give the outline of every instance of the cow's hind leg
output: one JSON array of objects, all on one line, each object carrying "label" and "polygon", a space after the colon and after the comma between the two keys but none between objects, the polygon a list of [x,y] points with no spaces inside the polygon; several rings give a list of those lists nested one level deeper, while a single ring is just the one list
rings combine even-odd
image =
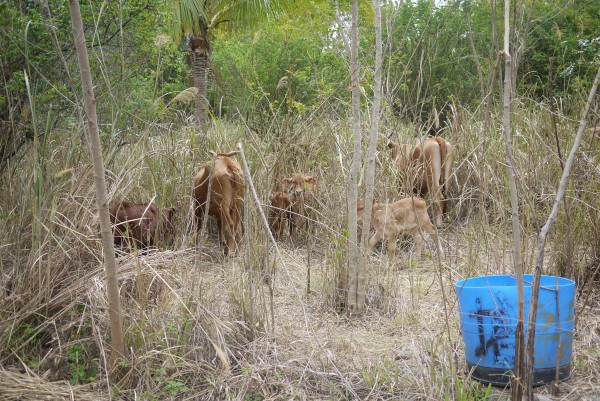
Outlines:
[{"label": "cow's hind leg", "polygon": [[235,252],[236,243],[234,234],[235,232],[235,225],[231,216],[231,210],[228,205],[222,205],[220,213],[221,227],[220,231],[221,233],[221,241],[224,247],[224,251],[225,255],[229,255]]},{"label": "cow's hind leg", "polygon": [[427,233],[433,241],[437,251],[439,251],[440,256],[444,255],[443,249],[440,242],[435,226],[431,223],[427,216],[422,217],[427,217],[427,221],[421,222],[421,229],[417,228],[414,229],[412,234],[414,239],[417,250],[416,251],[419,256],[421,255],[422,244],[423,240],[423,233]]},{"label": "cow's hind leg", "polygon": [[422,254],[423,236],[420,229],[418,227],[414,229],[413,229],[411,233],[415,247],[415,254],[417,258],[421,258]]},{"label": "cow's hind leg", "polygon": [[391,265],[392,264],[395,258],[395,256],[397,245],[398,236],[396,235],[386,236],[386,238],[388,255],[388,261]]},{"label": "cow's hind leg", "polygon": [[278,240],[280,240],[281,241],[284,237],[284,233],[287,221],[286,218],[286,213],[288,212],[282,211],[279,212],[278,221],[278,228],[279,226],[278,233]]},{"label": "cow's hind leg", "polygon": [[368,251],[370,255],[372,253],[375,246],[378,242],[382,240],[382,234],[378,231],[376,231],[371,238],[368,243]]},{"label": "cow's hind leg", "polygon": [[434,209],[436,226],[440,228],[443,227],[444,197],[441,188],[438,182],[433,181],[431,185],[430,193],[431,193]]},{"label": "cow's hind leg", "polygon": [[424,229],[425,232],[427,232],[434,242],[436,246],[439,253],[440,257],[444,257],[444,252],[435,227],[429,222],[427,226]]},{"label": "cow's hind leg", "polygon": [[446,149],[446,155],[445,160],[443,160],[442,168],[443,172],[441,177],[442,183],[441,181],[443,200],[443,213],[447,213],[448,209],[447,188],[448,187],[452,172],[452,168],[455,155],[455,151],[453,147],[450,143],[446,141],[445,143]]}]

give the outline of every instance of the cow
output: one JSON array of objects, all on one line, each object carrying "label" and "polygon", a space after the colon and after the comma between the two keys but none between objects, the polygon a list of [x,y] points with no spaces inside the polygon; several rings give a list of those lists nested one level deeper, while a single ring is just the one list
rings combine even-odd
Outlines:
[{"label": "cow", "polygon": [[291,217],[290,220],[290,236],[292,237],[299,226],[309,226],[310,222],[315,220],[316,217],[314,208],[316,203],[315,190],[316,192],[316,181],[314,177],[297,173],[289,178],[284,178],[281,182],[285,190],[289,195],[292,203],[290,210]]},{"label": "cow", "polygon": [[389,141],[388,146],[391,150],[395,165],[404,173],[409,186],[416,195],[423,196],[429,193],[433,199],[435,213],[436,227],[443,227],[443,217],[446,207],[446,195],[448,182],[451,177],[455,152],[454,147],[444,138],[435,136],[424,140],[416,145],[405,144],[399,145]]},{"label": "cow", "polygon": [[112,205],[109,209],[110,218],[113,228],[114,244],[120,247],[131,245],[139,249],[155,246],[159,239],[168,242],[172,241],[174,208],[163,208],[159,214],[159,209],[155,203],[135,203],[124,201]]},{"label": "cow", "polygon": [[292,201],[288,193],[280,191],[271,192],[270,199],[269,219],[271,231],[276,239],[279,240],[283,239],[284,232],[286,227],[289,223],[289,214],[291,210]]},{"label": "cow", "polygon": [[[388,258],[391,264],[395,256],[396,246],[396,242],[400,234],[410,234],[414,239],[417,257],[421,255],[423,237],[421,232],[426,232],[431,237],[438,247],[440,251],[440,256],[444,254],[436,231],[428,215],[426,203],[424,199],[417,197],[401,199],[391,203],[379,203],[374,200],[371,216],[371,225],[375,231],[374,235],[370,238],[368,245],[369,254],[380,240],[384,240],[387,242],[388,254]],[[364,200],[359,200],[357,206],[357,211],[358,219],[362,221],[365,205]]]},{"label": "cow", "polygon": [[[239,163],[230,158],[239,152],[235,152],[213,154],[214,158],[214,168],[211,175],[211,162],[207,162],[201,167],[194,180],[194,188],[193,192],[195,205],[195,214],[197,229],[200,230],[205,213],[207,201],[209,203],[208,214],[216,219],[219,231],[220,242],[224,249],[225,256],[236,252],[237,243],[242,237],[242,205],[245,185],[242,171]],[[209,197],[209,177],[211,177],[210,193]]]}]

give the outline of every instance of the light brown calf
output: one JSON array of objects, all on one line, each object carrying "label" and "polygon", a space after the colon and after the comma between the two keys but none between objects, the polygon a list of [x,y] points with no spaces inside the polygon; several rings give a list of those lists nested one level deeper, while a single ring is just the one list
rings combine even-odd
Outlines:
[{"label": "light brown calf", "polygon": [[291,177],[283,179],[281,182],[285,190],[289,195],[292,203],[291,206],[290,236],[293,236],[298,227],[304,226],[306,227],[313,226],[312,222],[316,219],[315,209],[316,203],[315,191],[316,193],[316,180],[311,176],[307,176],[297,173]]},{"label": "light brown calf", "polygon": [[406,144],[398,145],[392,142],[387,143],[392,152],[392,156],[395,164],[401,171],[405,173],[408,184],[416,194],[423,196],[428,193],[432,196],[435,210],[436,226],[443,227],[443,214],[446,208],[446,188],[452,172],[455,153],[453,146],[448,141],[441,137],[431,137],[414,145]]},{"label": "light brown calf", "polygon": [[124,201],[112,205],[109,210],[111,223],[113,226],[113,232],[115,245],[121,246],[125,246],[129,244],[141,249],[155,245],[158,239],[169,242],[172,240],[174,208],[165,208],[162,210],[160,223],[159,220],[159,210],[155,203],[135,203]]},{"label": "light brown calf", "polygon": [[[244,193],[244,180],[242,171],[238,162],[230,158],[238,152],[216,154],[214,169],[211,176],[211,161],[204,164],[194,179],[194,188],[195,210],[197,229],[200,230],[205,213],[207,201],[209,203],[208,214],[215,217],[218,225],[220,241],[226,255],[235,252],[237,244],[242,235],[242,205]],[[212,181],[209,200],[209,176]]]},{"label": "light brown calf", "polygon": [[[378,203],[374,201],[371,217],[371,224],[376,233],[369,239],[368,248],[370,253],[377,243],[382,240],[387,241],[388,255],[390,263],[395,258],[396,242],[400,234],[409,234],[413,237],[415,244],[417,257],[421,255],[422,245],[423,239],[422,232],[426,232],[434,241],[443,255],[443,251],[434,226],[428,216],[426,203],[424,199],[416,197],[406,198],[390,203]],[[362,219],[365,205],[363,200],[359,200],[357,206],[358,219]]]},{"label": "light brown calf", "polygon": [[284,235],[285,228],[289,223],[288,215],[292,204],[291,197],[285,192],[278,191],[272,193],[270,196],[270,201],[269,218],[271,230],[277,241],[278,240],[282,240]]}]

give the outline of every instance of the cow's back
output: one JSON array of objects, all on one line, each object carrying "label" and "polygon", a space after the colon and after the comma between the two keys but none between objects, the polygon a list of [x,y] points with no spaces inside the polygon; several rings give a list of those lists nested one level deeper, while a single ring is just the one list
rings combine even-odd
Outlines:
[{"label": "cow's back", "polygon": [[236,161],[228,157],[224,157],[224,158],[220,160],[223,164],[218,167],[220,171],[226,172],[228,178],[231,185],[232,191],[233,203],[240,205],[244,196],[244,179],[242,170],[240,164]]},{"label": "cow's back", "polygon": [[[244,181],[241,168],[238,163],[225,156],[218,156],[214,165],[214,172],[212,175],[211,194],[211,202],[232,204],[234,198],[243,198],[244,186]],[[206,163],[200,170],[195,178],[195,185],[194,194],[196,199],[201,203],[205,203],[208,197],[209,180],[211,168],[211,163]]]},{"label": "cow's back", "polygon": [[114,228],[114,233],[115,243],[122,245],[127,236],[136,243],[137,246],[144,247],[153,245],[157,229],[158,209],[154,203],[135,203],[123,201],[122,202],[112,205],[109,210],[111,222]]},{"label": "cow's back", "polygon": [[418,219],[424,211],[426,215],[427,208],[425,200],[419,197],[412,197],[410,198],[404,198],[394,202],[390,205],[395,219],[399,223],[409,228],[419,225]]},{"label": "cow's back", "polygon": [[[226,154],[217,154],[215,161],[210,186],[210,199],[208,207],[208,214],[215,217],[219,226],[221,239],[226,246],[226,252],[233,248],[237,237],[241,237],[241,217],[242,201],[244,194],[244,182],[243,175],[240,165]],[[208,198],[209,177],[211,177],[211,163],[209,162],[202,167],[194,179],[194,196],[196,204],[195,213],[199,228],[203,219]]]}]

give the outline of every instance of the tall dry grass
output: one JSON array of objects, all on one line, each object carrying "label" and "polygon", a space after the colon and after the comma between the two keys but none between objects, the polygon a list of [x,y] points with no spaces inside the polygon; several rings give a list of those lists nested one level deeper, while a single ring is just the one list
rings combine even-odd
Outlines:
[{"label": "tall dry grass", "polygon": [[[18,372],[41,381],[68,380],[75,389],[100,396],[133,399],[315,400],[320,399],[487,399],[497,392],[470,380],[465,371],[452,283],[461,278],[482,274],[511,273],[510,212],[502,137],[496,127],[485,128],[479,115],[459,108],[455,128],[443,133],[458,149],[449,195],[451,209],[440,235],[446,250],[441,276],[432,257],[415,258],[410,242],[403,241],[397,261],[389,267],[383,250],[370,255],[366,315],[349,321],[339,307],[338,274],[346,262],[346,181],[352,149],[351,129],[346,118],[307,118],[305,123],[276,118],[252,129],[241,123],[216,121],[205,135],[196,135],[192,121],[177,126],[149,124],[136,133],[112,133],[104,138],[110,198],[155,202],[177,209],[175,243],[143,255],[126,255],[118,259],[126,338],[130,356],[124,379],[110,387],[106,381],[107,307],[90,163],[79,125],[48,134],[20,160],[15,160],[1,173],[5,189],[0,195],[1,235],[0,362],[7,377]],[[319,203],[315,237],[304,235],[275,245],[270,240],[251,196],[246,195],[245,242],[236,258],[222,257],[213,224],[200,254],[196,249],[191,195],[193,178],[199,164],[210,160],[210,151],[231,151],[241,141],[249,162],[253,183],[265,212],[269,194],[281,179],[299,171],[316,177]],[[572,253],[570,261],[580,292],[593,294],[580,314],[572,382],[562,385],[583,399],[600,388],[597,378],[598,319],[591,311],[599,305],[597,284],[589,281],[590,271],[597,265],[600,252],[599,140],[586,137],[568,188]],[[524,102],[515,106],[515,156],[520,194],[525,271],[532,269],[536,234],[551,205],[561,170],[547,104]],[[375,195],[377,199],[396,199],[405,195],[398,185],[401,179],[385,152],[378,153]],[[548,244],[546,273],[566,273],[566,224],[563,211]],[[414,128],[387,117],[382,122],[382,138],[409,139],[414,133]],[[559,140],[564,153],[569,148],[576,131],[576,118],[559,116]],[[9,386],[28,381],[17,375]],[[450,321],[444,320],[444,307],[450,312]],[[442,285],[448,298],[442,300]],[[582,383],[591,383],[590,393]]]}]

